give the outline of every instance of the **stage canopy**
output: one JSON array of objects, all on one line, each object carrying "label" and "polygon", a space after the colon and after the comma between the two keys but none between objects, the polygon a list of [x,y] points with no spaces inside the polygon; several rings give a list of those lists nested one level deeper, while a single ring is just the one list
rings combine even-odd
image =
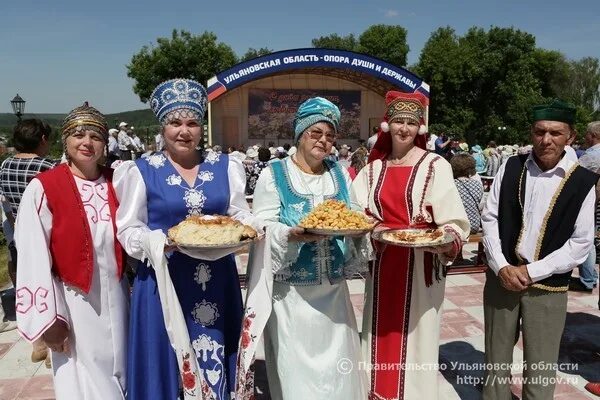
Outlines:
[{"label": "stage canopy", "polygon": [[[220,73],[209,80],[207,85],[209,102],[209,143],[227,146],[248,146],[257,141],[266,143],[272,139],[278,144],[289,141],[289,132],[272,132],[272,135],[257,133],[252,124],[265,124],[264,114],[268,111],[273,115],[275,110],[279,119],[289,119],[295,108],[306,97],[323,94],[346,104],[347,112],[351,107],[354,117],[342,109],[342,118],[346,115],[355,120],[348,120],[347,127],[353,122],[355,130],[345,138],[354,145],[359,138],[366,139],[370,134],[370,129],[380,118],[384,108],[384,95],[389,90],[408,92],[420,91],[429,98],[429,85],[410,71],[370,56],[354,52],[317,48],[307,48],[280,51],[240,63]],[[284,126],[274,123],[269,129],[277,130]],[[258,104],[262,100],[266,105]]]}]

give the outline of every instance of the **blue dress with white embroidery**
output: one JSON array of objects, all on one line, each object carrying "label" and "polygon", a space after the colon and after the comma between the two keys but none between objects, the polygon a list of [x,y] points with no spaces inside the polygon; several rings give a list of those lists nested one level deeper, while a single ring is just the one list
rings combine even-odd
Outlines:
[{"label": "blue dress with white embroidery", "polygon": [[[235,388],[235,370],[242,315],[242,299],[234,256],[230,255],[215,261],[205,261],[192,258],[179,252],[173,252],[168,259],[169,272],[183,311],[192,345],[205,379],[218,399],[228,399]],[[163,400],[177,399],[181,385],[177,361],[166,332],[155,276],[153,269],[139,262],[132,292],[128,355],[128,400],[158,399]],[[136,164],[146,185],[148,218],[148,226],[151,230],[162,229],[166,234],[168,229],[193,214],[214,214],[227,215],[230,199],[228,172],[228,156],[212,154],[200,166],[194,187],[190,187],[161,152],[149,158],[136,160]]]}]

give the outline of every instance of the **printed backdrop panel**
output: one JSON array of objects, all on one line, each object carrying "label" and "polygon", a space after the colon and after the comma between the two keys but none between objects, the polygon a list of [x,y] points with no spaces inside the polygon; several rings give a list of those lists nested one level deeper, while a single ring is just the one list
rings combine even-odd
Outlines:
[{"label": "printed backdrop panel", "polygon": [[249,90],[248,108],[248,139],[255,139],[293,139],[293,121],[296,110],[301,103],[310,97],[319,96],[328,99],[339,107],[341,114],[340,128],[338,134],[338,138],[353,139],[360,139],[360,113],[361,91],[325,90],[293,89],[263,89],[253,88]]}]

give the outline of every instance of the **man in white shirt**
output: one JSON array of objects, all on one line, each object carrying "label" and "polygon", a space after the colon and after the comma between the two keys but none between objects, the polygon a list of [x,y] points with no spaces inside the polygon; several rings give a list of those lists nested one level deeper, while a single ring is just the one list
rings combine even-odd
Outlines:
[{"label": "man in white shirt", "polygon": [[492,366],[485,371],[483,399],[511,399],[510,383],[513,348],[522,329],[524,339],[523,396],[529,399],[553,399],[556,368],[561,338],[565,322],[569,281],[572,269],[585,260],[592,246],[595,230],[592,216],[596,198],[595,185],[599,176],[582,167],[565,155],[565,146],[571,144],[575,136],[575,108],[556,99],[551,104],[534,107],[532,111],[533,123],[531,134],[533,153],[510,157],[500,168],[490,191],[482,218],[484,236],[483,241],[489,264],[484,292],[485,346],[485,364]]},{"label": "man in white shirt", "polygon": [[128,123],[124,122],[119,123],[118,141],[118,145],[122,160],[131,160],[132,156],[131,151],[135,148],[130,137],[127,132]]},{"label": "man in white shirt", "polygon": [[[600,173],[600,121],[593,121],[587,125],[585,140],[588,148],[584,154],[579,160],[580,165],[596,173]],[[596,248],[592,246],[592,250],[584,263],[578,267],[580,276],[576,281],[572,278],[569,289],[572,290],[583,290],[590,293],[597,283],[598,273],[596,270]],[[585,387],[588,391],[600,397],[600,381],[595,382],[591,381]],[[597,188],[597,199],[595,221],[598,229],[598,217],[600,204],[598,202],[598,186]],[[600,309],[600,299],[598,305]]]},{"label": "man in white shirt", "polygon": [[120,153],[118,145],[117,137],[119,131],[114,128],[109,129],[108,153],[108,157],[111,163],[120,158]]},{"label": "man in white shirt", "polygon": [[[600,121],[595,121],[588,124],[585,136],[585,140],[588,147],[584,154],[578,160],[581,166],[593,172],[600,173]],[[579,278],[571,278],[569,290],[582,291],[590,293],[597,284],[598,278],[598,273],[596,270],[596,247],[593,246],[585,262],[579,266]],[[597,202],[594,218],[596,220],[598,213],[598,204]],[[599,227],[596,222],[596,229]]]},{"label": "man in white shirt", "polygon": [[134,147],[134,151],[136,159],[140,157],[145,151],[145,147],[141,140],[137,135],[135,132],[133,125],[130,129],[130,138]]}]

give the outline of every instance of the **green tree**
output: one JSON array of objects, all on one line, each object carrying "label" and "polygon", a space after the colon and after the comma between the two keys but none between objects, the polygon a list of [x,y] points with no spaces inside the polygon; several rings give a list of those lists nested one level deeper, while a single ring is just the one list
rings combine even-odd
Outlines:
[{"label": "green tree", "polygon": [[241,58],[240,62],[246,61],[255,58],[270,54],[273,52],[270,48],[263,47],[258,49],[250,48],[246,51],[246,52]]},{"label": "green tree", "polygon": [[593,111],[598,109],[600,104],[600,66],[598,58],[586,57],[580,60],[570,62],[570,77],[566,82],[567,84],[565,90],[570,101],[588,110]]},{"label": "green tree", "polygon": [[370,26],[360,35],[358,39],[352,34],[341,36],[337,34],[332,34],[313,39],[312,42],[313,47],[322,48],[328,48],[342,50],[359,52],[379,58],[398,66],[405,66],[409,47],[406,41],[407,30],[398,25],[389,25],[380,24]]},{"label": "green tree", "polygon": [[407,33],[406,29],[398,25],[390,25],[379,24],[370,26],[360,36],[356,47],[356,51],[377,57],[397,66],[405,66],[407,61],[407,56],[409,49],[406,39]]},{"label": "green tree", "polygon": [[357,41],[354,35],[350,34],[346,36],[340,36],[335,33],[327,36],[322,36],[318,38],[312,39],[312,43],[313,47],[318,48],[327,48],[340,50],[353,51],[357,51]]},{"label": "green tree", "polygon": [[542,92],[542,96],[546,98],[557,97],[566,99],[564,92],[565,83],[570,79],[570,63],[564,55],[558,51],[537,48],[534,53],[535,63],[534,67],[536,76],[540,83],[540,87]]},{"label": "green tree", "polygon": [[423,48],[418,62],[414,69],[416,73],[424,78],[431,86],[431,91],[429,117],[430,124],[441,124],[447,130],[464,133],[465,123],[459,122],[465,119],[469,121],[475,118],[466,110],[461,110],[465,99],[474,95],[470,93],[462,93],[464,82],[473,72],[462,69],[465,60],[461,55],[461,49],[459,43],[459,38],[452,27],[442,27],[433,32]]},{"label": "green tree", "polygon": [[[485,144],[492,139],[502,143],[511,143],[528,140],[531,106],[555,97],[559,84],[569,78],[567,64],[562,53],[536,48],[535,36],[517,29],[493,27],[487,30],[475,26],[460,38],[451,27],[444,27],[433,32],[422,51],[415,72],[431,85],[430,122],[447,125],[451,131],[462,133],[470,144]],[[507,127],[499,131],[498,127]]]},{"label": "green tree", "polygon": [[200,35],[194,35],[185,31],[173,30],[171,38],[158,38],[156,45],[143,47],[138,53],[133,55],[131,62],[127,66],[127,75],[135,81],[133,89],[142,102],[147,102],[152,90],[162,81],[175,78],[185,78],[194,79],[205,85],[208,79],[219,72],[232,66],[237,63],[237,58],[230,46],[218,41],[216,35],[211,32],[205,32]]}]

